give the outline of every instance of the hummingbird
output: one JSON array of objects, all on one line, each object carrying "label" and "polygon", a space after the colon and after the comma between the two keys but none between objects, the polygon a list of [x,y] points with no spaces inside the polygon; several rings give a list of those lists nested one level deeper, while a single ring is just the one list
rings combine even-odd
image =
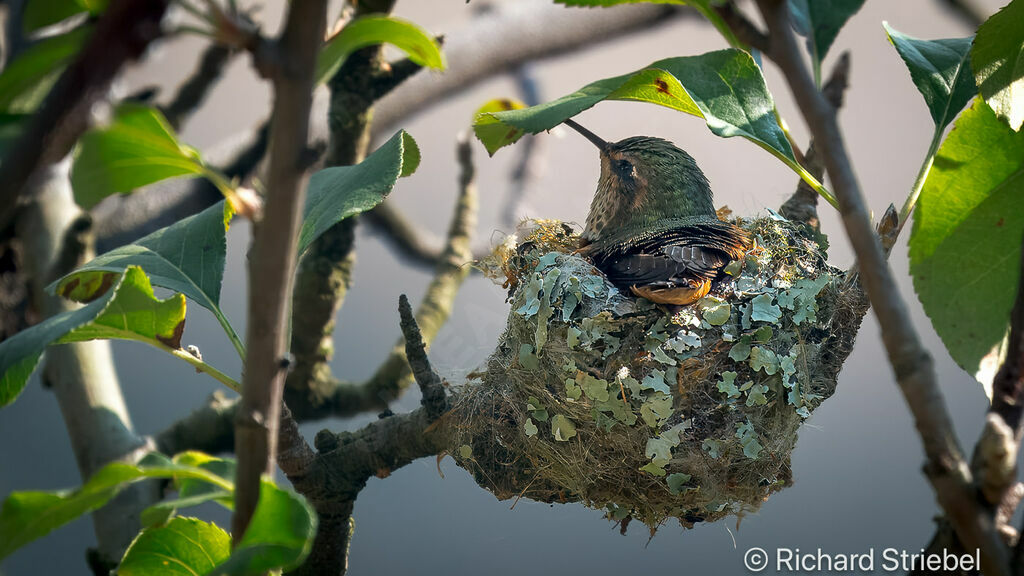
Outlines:
[{"label": "hummingbird", "polygon": [[732,261],[741,258],[750,245],[749,235],[742,229],[717,217],[708,180],[690,155],[667,140],[645,136],[630,137],[617,142],[607,142],[571,119],[564,122],[599,147],[601,174],[582,235],[584,245],[579,252],[589,257],[614,285],[656,303],[679,306],[692,304],[709,293],[713,282],[724,275],[723,268]]}]

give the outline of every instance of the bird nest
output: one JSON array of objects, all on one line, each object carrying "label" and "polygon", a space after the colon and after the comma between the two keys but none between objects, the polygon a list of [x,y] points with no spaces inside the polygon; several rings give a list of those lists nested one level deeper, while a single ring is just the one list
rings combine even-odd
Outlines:
[{"label": "bird nest", "polygon": [[678,518],[684,526],[756,510],[770,494],[792,483],[790,460],[798,428],[836,388],[836,376],[850,350],[865,307],[859,287],[827,264],[821,244],[805,234],[805,226],[775,216],[735,221],[756,239],[756,248],[726,269],[726,278],[696,304],[671,311],[616,289],[589,261],[573,253],[580,239],[570,226],[555,221],[531,221],[479,266],[508,287],[511,307],[506,330],[485,365],[454,391],[454,407],[448,418],[452,456],[500,499],[523,497],[544,502],[579,502],[605,511],[615,521],[641,520],[653,529],[670,517]]}]

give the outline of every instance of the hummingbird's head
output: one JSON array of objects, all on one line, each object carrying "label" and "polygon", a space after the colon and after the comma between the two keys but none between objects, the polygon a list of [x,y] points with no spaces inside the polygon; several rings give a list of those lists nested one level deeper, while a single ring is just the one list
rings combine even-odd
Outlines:
[{"label": "hummingbird's head", "polygon": [[614,233],[632,232],[651,227],[660,221],[704,216],[715,218],[711,189],[706,177],[689,154],[664,139],[642,136],[631,137],[617,142],[606,142],[572,120],[567,120],[566,124],[581,133],[600,149],[601,175],[583,233],[584,240],[593,242]]}]

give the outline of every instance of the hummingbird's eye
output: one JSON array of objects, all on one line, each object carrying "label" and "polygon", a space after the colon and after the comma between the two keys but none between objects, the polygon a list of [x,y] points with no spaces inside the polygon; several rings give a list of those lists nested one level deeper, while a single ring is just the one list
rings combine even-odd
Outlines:
[{"label": "hummingbird's eye", "polygon": [[633,165],[629,160],[621,159],[616,162],[616,169],[620,176],[624,177],[633,178]]}]

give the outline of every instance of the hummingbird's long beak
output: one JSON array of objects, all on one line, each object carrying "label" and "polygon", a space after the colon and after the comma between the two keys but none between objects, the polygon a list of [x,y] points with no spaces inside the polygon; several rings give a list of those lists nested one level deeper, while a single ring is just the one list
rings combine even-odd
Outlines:
[{"label": "hummingbird's long beak", "polygon": [[601,151],[605,151],[608,147],[608,142],[599,137],[595,134],[571,119],[566,119],[564,124],[578,132],[598,147]]}]

